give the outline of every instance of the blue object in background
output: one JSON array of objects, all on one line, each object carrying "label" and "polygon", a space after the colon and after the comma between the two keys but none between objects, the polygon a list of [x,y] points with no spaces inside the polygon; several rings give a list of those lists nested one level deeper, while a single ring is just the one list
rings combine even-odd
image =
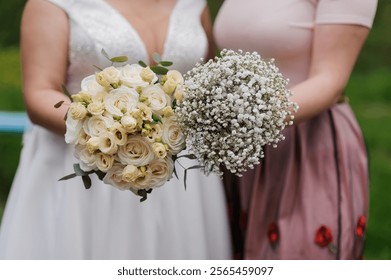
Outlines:
[{"label": "blue object in background", "polygon": [[27,116],[26,112],[8,112],[0,111],[0,132],[17,133],[23,133],[31,124]]}]

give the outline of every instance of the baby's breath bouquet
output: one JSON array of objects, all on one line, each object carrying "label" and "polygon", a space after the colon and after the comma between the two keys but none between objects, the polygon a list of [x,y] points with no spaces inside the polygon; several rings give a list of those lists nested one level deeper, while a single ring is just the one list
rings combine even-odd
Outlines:
[{"label": "baby's breath bouquet", "polygon": [[288,80],[284,78],[275,65],[273,60],[264,60],[256,53],[228,50],[222,50],[221,56],[207,62],[198,64],[184,76],[186,89],[184,97],[178,100],[175,111],[186,138],[186,145],[189,153],[194,155],[200,162],[206,173],[215,172],[222,175],[222,165],[231,172],[240,176],[246,169],[255,167],[264,156],[263,146],[268,145],[275,145],[284,138],[282,131],[286,125],[291,124],[293,119],[292,110],[297,110],[297,105],[292,103],[289,99],[291,93],[287,88]]},{"label": "baby's breath bouquet", "polygon": [[[149,67],[140,61],[139,64],[129,64],[119,67],[110,66],[82,80],[80,93],[70,95],[71,103],[66,118],[66,128],[65,141],[74,146],[74,153],[79,162],[73,166],[75,173],[65,176],[63,180],[81,176],[87,189],[92,185],[89,175],[95,173],[103,181],[122,190],[129,190],[145,199],[152,189],[161,186],[172,177],[176,155],[185,148],[185,139],[173,109],[174,96],[183,96],[183,78],[181,73],[175,70],[169,70],[164,66],[171,66],[171,62],[161,60],[155,56],[158,65]],[[103,50],[104,55],[113,62],[126,62],[126,57],[109,58]],[[60,102],[56,107],[62,106]]]}]

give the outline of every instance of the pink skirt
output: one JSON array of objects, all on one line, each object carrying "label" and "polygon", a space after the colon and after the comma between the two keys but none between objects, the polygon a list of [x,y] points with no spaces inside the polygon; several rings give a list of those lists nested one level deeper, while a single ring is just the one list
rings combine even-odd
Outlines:
[{"label": "pink skirt", "polygon": [[226,173],[225,180],[231,223],[235,258],[246,259],[362,259],[368,210],[368,165],[366,149],[360,128],[349,105],[344,103],[339,104],[310,120],[285,130],[286,139],[278,144],[277,148],[267,147],[262,163],[254,169],[247,172],[240,178]]}]

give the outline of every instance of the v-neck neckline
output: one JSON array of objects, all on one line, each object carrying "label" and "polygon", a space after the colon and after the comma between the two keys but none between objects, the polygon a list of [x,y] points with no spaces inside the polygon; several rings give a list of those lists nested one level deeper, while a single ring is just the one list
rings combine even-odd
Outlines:
[{"label": "v-neck neckline", "polygon": [[[146,45],[139,32],[135,29],[133,25],[121,12],[110,3],[105,0],[101,0],[101,1],[107,8],[109,10],[114,14],[120,18],[130,30],[137,39],[138,42],[141,46],[144,53],[145,59],[148,61],[143,61],[148,65],[150,65],[152,61],[150,61],[150,57]],[[176,0],[176,1],[172,10],[170,14],[169,21],[167,25],[166,37],[165,38],[163,45],[162,53],[160,54],[159,54],[164,60],[167,47],[168,44],[171,38],[171,31],[174,17],[178,8],[180,0]]]}]

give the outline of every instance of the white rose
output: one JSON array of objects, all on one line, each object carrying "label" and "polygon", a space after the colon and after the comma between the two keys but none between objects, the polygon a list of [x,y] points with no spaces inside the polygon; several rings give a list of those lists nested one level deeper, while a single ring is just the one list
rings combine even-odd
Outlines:
[{"label": "white rose", "polygon": [[152,185],[153,182],[151,181],[152,177],[152,173],[150,169],[144,166],[142,167],[140,167],[140,169],[141,173],[138,178],[135,179],[131,184],[132,188],[136,190],[145,189],[149,189],[153,186]]},{"label": "white rose", "polygon": [[105,107],[103,103],[104,102],[94,101],[92,103],[88,104],[87,108],[88,112],[92,114],[93,115],[102,115],[104,112]]},{"label": "white rose", "polygon": [[182,102],[185,95],[185,90],[184,86],[181,86],[181,85],[177,87],[174,94],[174,97],[177,101]]},{"label": "white rose", "polygon": [[102,131],[106,131],[111,127],[113,126],[115,122],[111,117],[101,116],[92,116],[92,117],[88,119],[83,122],[83,128],[86,134],[90,136],[99,136],[99,135]]},{"label": "white rose", "polygon": [[138,129],[138,120],[131,116],[123,116],[121,119],[121,123],[125,130],[130,133],[135,133]]},{"label": "white rose", "polygon": [[107,111],[111,114],[115,116],[122,117],[126,113],[130,112],[136,108],[138,101],[139,95],[134,89],[122,86],[117,89],[112,90],[108,95],[105,100],[105,107]]},{"label": "white rose", "polygon": [[97,95],[100,93],[105,91],[105,90],[96,80],[95,75],[90,75],[82,80],[81,85],[81,90],[87,92],[88,92],[93,96]]},{"label": "white rose", "polygon": [[117,140],[114,134],[108,131],[104,131],[102,132],[101,132],[98,138],[99,140],[98,144],[99,150],[103,153],[107,154],[112,155],[116,153],[118,149],[117,142]]},{"label": "white rose", "polygon": [[72,118],[76,120],[81,120],[85,118],[87,114],[87,110],[84,105],[80,102],[72,102],[69,108],[69,113]]},{"label": "white rose", "polygon": [[90,153],[86,146],[82,145],[75,145],[74,155],[79,161],[80,166],[82,170],[87,172],[96,169],[96,154],[94,153]]},{"label": "white rose", "polygon": [[103,180],[104,183],[111,185],[121,190],[128,190],[131,188],[130,187],[129,183],[122,180],[122,174],[124,167],[124,166],[118,163],[115,163],[112,167],[112,168],[108,170]]},{"label": "white rose", "polygon": [[168,118],[164,118],[163,121],[163,132],[162,139],[164,143],[168,145],[169,149],[174,155],[178,153],[184,149],[185,145],[185,138],[180,126],[175,117],[170,117]]},{"label": "white rose", "polygon": [[132,182],[136,180],[136,179],[142,175],[142,172],[136,166],[132,165],[126,165],[122,172],[122,180],[126,182]]},{"label": "white rose", "polygon": [[96,73],[95,77],[98,84],[99,83],[102,87],[107,88],[111,88],[109,87],[117,88],[119,85],[121,73],[118,69],[113,66],[111,66],[104,69],[100,72]]},{"label": "white rose", "polygon": [[163,131],[161,125],[159,124],[153,124],[148,132],[148,135],[146,136],[150,142],[154,143],[155,142],[161,142],[162,140]]},{"label": "white rose", "polygon": [[154,154],[151,146],[148,141],[144,138],[139,136],[128,137],[127,143],[124,145],[119,147],[118,152],[118,156],[121,163],[127,165],[144,166],[148,164],[154,159]]},{"label": "white rose", "polygon": [[116,122],[115,124],[110,130],[114,137],[116,144],[121,146],[125,144],[127,141],[127,134],[124,128],[120,123]]},{"label": "white rose", "polygon": [[88,105],[91,101],[92,103],[92,96],[89,92],[85,91],[80,91],[80,92],[71,96],[73,102],[80,102],[86,105]]},{"label": "white rose", "polygon": [[149,68],[151,67],[146,67],[141,70],[140,75],[143,80],[151,84],[155,83],[158,79],[157,75]]},{"label": "white rose", "polygon": [[165,183],[172,178],[173,171],[174,167],[174,163],[170,157],[163,159],[157,159],[150,163],[149,168],[151,170],[152,176],[152,183],[153,187],[159,187],[161,186]]},{"label": "white rose", "polygon": [[152,146],[152,148],[157,158],[161,158],[159,159],[166,157],[167,153],[165,146],[161,143],[153,143]]},{"label": "white rose", "polygon": [[66,125],[65,142],[69,144],[77,144],[78,139],[82,129],[82,122],[78,120],[73,119],[68,113],[66,120]]},{"label": "white rose", "polygon": [[146,105],[143,103],[139,103],[138,106],[139,111],[139,115],[142,120],[149,121],[153,121],[152,116],[152,112],[151,108]]},{"label": "white rose", "polygon": [[184,79],[182,75],[179,71],[175,70],[171,70],[169,71],[168,71],[166,75],[167,77],[167,79],[171,79],[175,81],[178,86],[178,84],[182,84],[184,83]]},{"label": "white rose", "polygon": [[149,83],[143,80],[141,76],[141,72],[144,68],[137,64],[128,65],[130,64],[128,64],[121,68],[121,80],[124,85],[135,88],[138,87],[143,87],[148,85]]},{"label": "white rose", "polygon": [[96,165],[99,170],[103,172],[107,172],[113,167],[114,161],[114,156],[102,153],[98,153],[96,157]]},{"label": "white rose", "polygon": [[151,109],[156,112],[159,113],[168,105],[169,105],[171,100],[170,99],[168,95],[163,91],[159,85],[151,85],[144,88],[141,95],[141,98],[146,98]]}]

